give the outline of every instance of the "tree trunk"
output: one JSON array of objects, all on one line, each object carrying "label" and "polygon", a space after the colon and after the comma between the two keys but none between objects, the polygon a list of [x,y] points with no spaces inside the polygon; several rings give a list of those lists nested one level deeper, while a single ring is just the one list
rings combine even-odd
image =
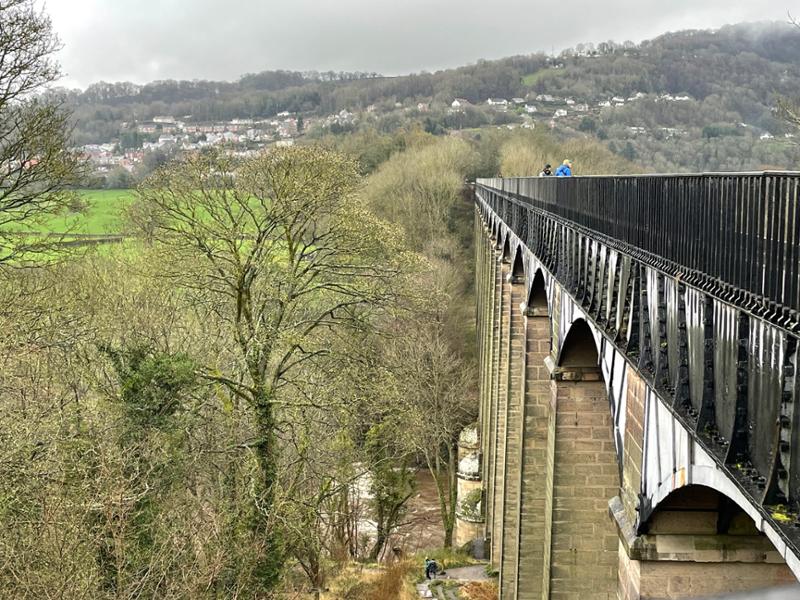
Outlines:
[{"label": "tree trunk", "polygon": [[445,521],[445,548],[452,548],[457,505],[457,487],[458,483],[457,478],[457,445],[452,444],[448,446],[448,491],[449,505]]},{"label": "tree trunk", "polygon": [[254,400],[257,428],[259,440],[255,448],[261,479],[256,502],[253,508],[253,529],[257,536],[261,536],[265,547],[263,553],[258,562],[255,575],[264,591],[272,590],[280,578],[285,558],[281,532],[277,529],[277,520],[271,520],[277,485],[279,451],[278,447],[272,395],[262,386],[257,386],[258,393]]},{"label": "tree trunk", "polygon": [[[457,463],[457,448],[453,454],[453,445],[449,443],[447,447],[448,457],[446,469],[442,467],[442,461],[440,457],[441,451],[441,446],[433,462],[427,457],[428,468],[435,482],[440,508],[444,537],[444,548],[452,548],[453,533],[455,521],[455,511],[457,499],[457,479],[456,475]],[[446,488],[444,483],[443,478],[446,482]]]},{"label": "tree trunk", "polygon": [[376,540],[370,553],[370,560],[377,562],[385,545],[387,540],[387,536],[385,532],[382,528],[379,528],[377,533]]}]

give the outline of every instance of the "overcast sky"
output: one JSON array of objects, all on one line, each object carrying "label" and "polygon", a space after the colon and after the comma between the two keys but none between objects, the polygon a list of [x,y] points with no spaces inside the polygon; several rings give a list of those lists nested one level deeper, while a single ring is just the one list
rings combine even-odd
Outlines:
[{"label": "overcast sky", "polygon": [[538,51],[557,51],[583,41],[626,40],[640,41],[668,31],[690,28],[709,28],[742,21],[785,20],[788,9],[800,13],[800,0],[565,0],[548,2],[525,0],[37,0],[43,2],[65,47],[58,56],[66,75],[61,84],[82,87],[100,80],[146,82],[158,79],[235,79],[242,74],[270,69],[372,71],[390,75],[459,66],[476,61]]}]

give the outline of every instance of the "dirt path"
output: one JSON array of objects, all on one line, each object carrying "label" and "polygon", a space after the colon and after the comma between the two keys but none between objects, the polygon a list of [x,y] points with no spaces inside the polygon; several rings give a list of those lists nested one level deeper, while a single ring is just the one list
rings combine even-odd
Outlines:
[{"label": "dirt path", "polygon": [[440,579],[446,579],[466,582],[471,581],[480,581],[489,580],[490,578],[486,573],[486,564],[477,564],[463,567],[447,569],[444,574],[437,577]]},{"label": "dirt path", "polygon": [[444,573],[438,576],[436,580],[444,583],[436,584],[427,581],[416,585],[420,598],[429,598],[439,600],[458,600],[462,597],[459,592],[461,587],[465,584],[476,581],[489,581],[490,577],[486,573],[486,564],[478,564],[474,565],[449,569]]}]

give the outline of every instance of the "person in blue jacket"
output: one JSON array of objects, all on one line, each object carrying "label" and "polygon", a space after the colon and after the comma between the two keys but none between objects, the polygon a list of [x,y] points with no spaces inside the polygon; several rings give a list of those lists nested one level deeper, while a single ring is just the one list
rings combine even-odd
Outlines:
[{"label": "person in blue jacket", "polygon": [[564,160],[562,165],[559,166],[555,173],[555,176],[560,177],[568,177],[572,176],[571,162],[568,160]]}]

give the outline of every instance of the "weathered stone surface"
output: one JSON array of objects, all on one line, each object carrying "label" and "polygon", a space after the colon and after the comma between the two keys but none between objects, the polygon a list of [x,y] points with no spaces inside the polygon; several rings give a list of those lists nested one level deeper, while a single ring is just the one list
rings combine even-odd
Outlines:
[{"label": "weathered stone surface", "polygon": [[527,290],[522,284],[513,284],[511,291],[509,370],[507,412],[507,431],[504,450],[506,455],[504,484],[503,513],[504,530],[501,551],[503,555],[499,583],[502,596],[512,598],[515,593],[518,567],[519,547],[519,505],[521,448],[523,433],[523,400],[525,376],[525,324],[522,309]]},{"label": "weathered stone surface", "polygon": [[552,543],[550,589],[551,597],[576,598],[608,598],[616,595],[618,576],[618,539],[616,530],[607,515],[608,491],[615,492],[619,485],[618,470],[606,469],[605,474],[600,467],[616,467],[616,458],[613,442],[611,418],[605,389],[601,382],[554,380],[551,385],[556,411]]}]

